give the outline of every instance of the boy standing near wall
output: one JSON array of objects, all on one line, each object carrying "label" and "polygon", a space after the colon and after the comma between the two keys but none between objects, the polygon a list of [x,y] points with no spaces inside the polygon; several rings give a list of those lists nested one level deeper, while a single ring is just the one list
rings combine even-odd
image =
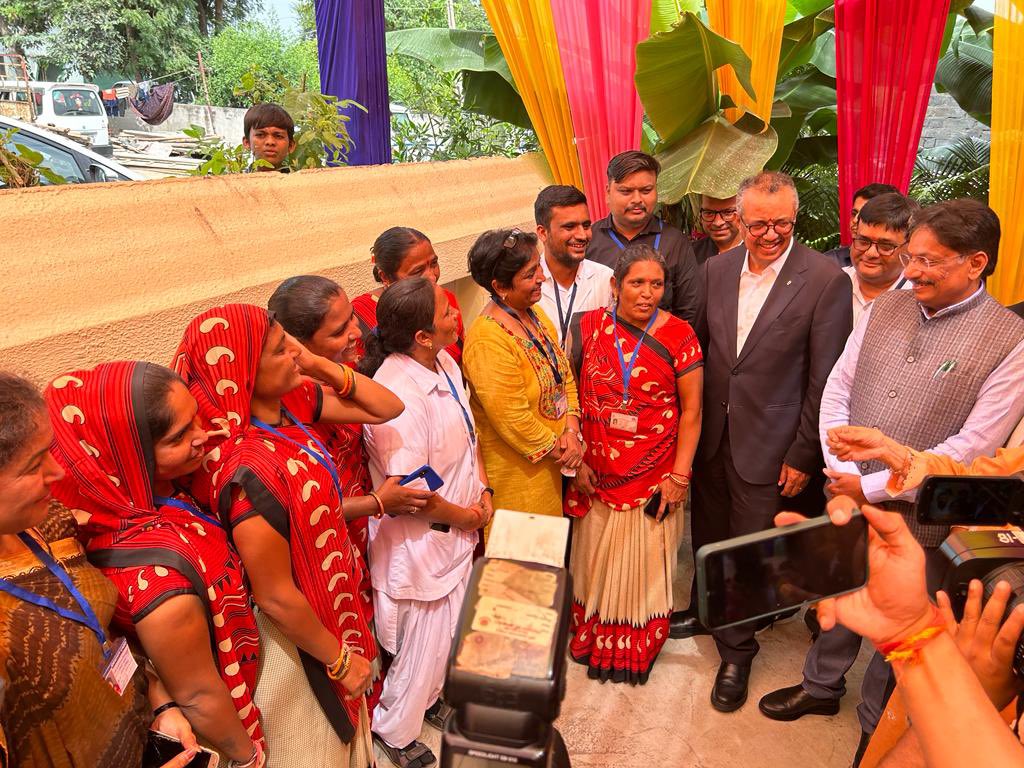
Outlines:
[{"label": "boy standing near wall", "polygon": [[265,160],[271,167],[250,165],[246,172],[272,170],[284,173],[291,172],[286,163],[289,154],[294,151],[296,144],[294,137],[294,120],[280,105],[272,103],[260,103],[249,109],[245,114],[243,123],[244,131],[243,145],[252,153],[253,161]]}]

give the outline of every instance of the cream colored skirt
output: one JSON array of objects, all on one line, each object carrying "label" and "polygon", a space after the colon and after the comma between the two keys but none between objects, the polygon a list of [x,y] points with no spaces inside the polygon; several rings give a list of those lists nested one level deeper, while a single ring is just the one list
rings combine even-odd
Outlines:
[{"label": "cream colored skirt", "polygon": [[307,681],[297,649],[264,613],[257,611],[256,618],[261,644],[261,660],[254,700],[261,712],[261,721],[266,739],[268,756],[267,768],[366,768],[374,763],[368,712],[364,700],[356,733],[350,745],[343,743],[324,715]]}]

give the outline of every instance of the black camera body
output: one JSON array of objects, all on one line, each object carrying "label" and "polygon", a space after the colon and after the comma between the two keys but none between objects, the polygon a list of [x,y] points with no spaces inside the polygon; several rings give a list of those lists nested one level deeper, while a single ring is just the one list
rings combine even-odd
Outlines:
[{"label": "black camera body", "polygon": [[440,768],[491,768],[516,764],[533,768],[569,768],[566,749],[554,725],[565,694],[566,653],[571,617],[571,582],[567,570],[534,563],[483,557],[474,564],[449,660],[444,699],[455,710],[442,736]]},{"label": "black camera body", "polygon": [[[983,597],[986,603],[998,582],[1005,581],[1011,585],[1011,597],[1007,606],[1007,615],[1019,604],[1024,601],[1024,532],[1019,529],[1003,530],[954,531],[941,546],[941,551],[951,563],[943,581],[943,589],[949,597],[955,614],[958,619],[962,617],[970,582],[974,579],[981,580],[984,592]],[[1016,675],[1024,680],[1024,636],[1017,642],[1013,665]]]}]

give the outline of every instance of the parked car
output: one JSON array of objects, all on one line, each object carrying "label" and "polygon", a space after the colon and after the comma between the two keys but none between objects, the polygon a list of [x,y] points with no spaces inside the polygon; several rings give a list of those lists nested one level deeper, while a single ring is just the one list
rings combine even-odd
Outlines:
[{"label": "parked car", "polygon": [[[21,144],[44,155],[43,165],[70,183],[86,183],[112,181],[143,180],[144,176],[71,140],[37,126],[8,117],[0,116],[0,133],[4,133],[13,128],[17,130],[6,142],[7,149],[14,149],[13,144]],[[42,184],[49,184],[44,177]]]},{"label": "parked car", "polygon": [[[108,157],[113,153],[109,135],[109,121],[97,85],[90,84],[29,81],[27,85],[31,90],[36,112],[34,123],[44,127],[49,125],[71,130],[86,136],[91,140],[93,150]],[[13,100],[19,96],[19,89],[27,87],[24,81],[0,80],[0,91],[5,93]]]}]

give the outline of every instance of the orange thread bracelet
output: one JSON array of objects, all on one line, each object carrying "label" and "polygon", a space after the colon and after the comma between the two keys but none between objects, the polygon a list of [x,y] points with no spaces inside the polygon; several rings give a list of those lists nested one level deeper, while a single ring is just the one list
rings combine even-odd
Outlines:
[{"label": "orange thread bracelet", "polygon": [[914,663],[918,661],[923,648],[947,628],[939,610],[932,606],[933,616],[929,625],[919,632],[903,640],[882,644],[877,646],[878,651],[883,655],[886,662],[891,663],[895,662]]}]

